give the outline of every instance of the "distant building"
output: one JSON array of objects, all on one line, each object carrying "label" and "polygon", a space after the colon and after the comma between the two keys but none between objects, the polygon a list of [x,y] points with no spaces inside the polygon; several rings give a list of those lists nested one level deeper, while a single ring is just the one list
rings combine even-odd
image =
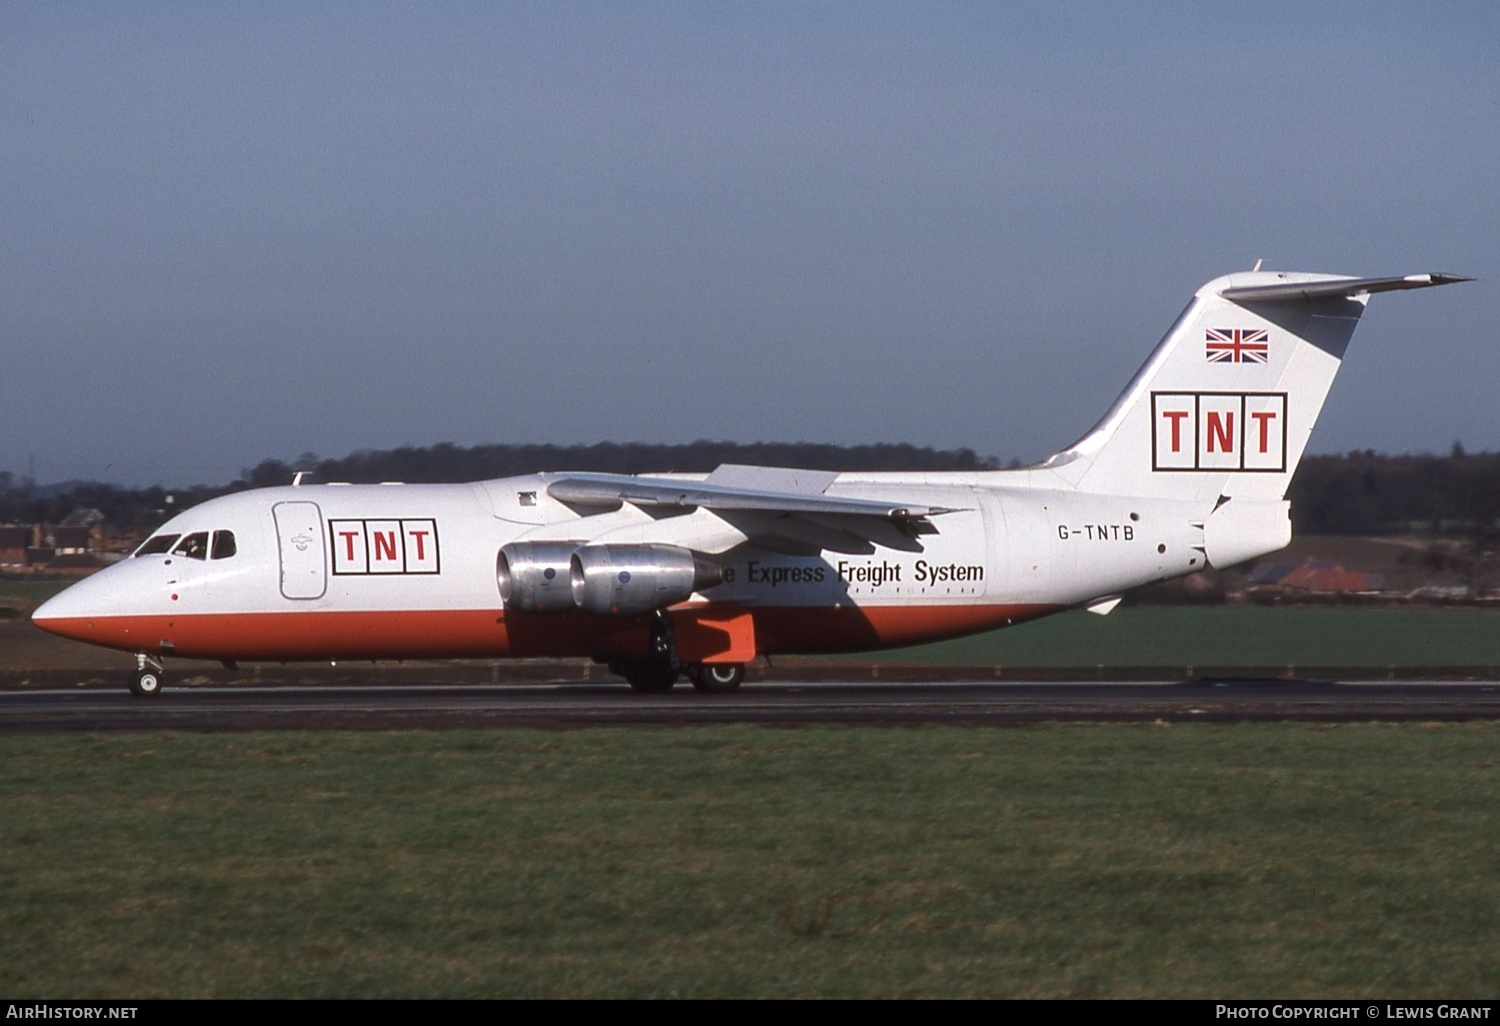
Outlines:
[{"label": "distant building", "polygon": [[52,547],[58,555],[82,555],[90,551],[93,541],[91,528],[81,526],[59,526],[52,527],[48,533]]},{"label": "distant building", "polygon": [[1331,560],[1319,559],[1307,559],[1298,564],[1262,562],[1256,565],[1246,574],[1247,581],[1253,584],[1324,593],[1364,593],[1384,591],[1387,587],[1383,574],[1348,570]]},{"label": "distant building", "polygon": [[0,566],[11,567],[22,567],[27,565],[26,561],[27,551],[33,544],[33,531],[32,527],[14,526],[0,527]]},{"label": "distant building", "polygon": [[62,522],[60,526],[92,528],[105,524],[106,519],[103,513],[96,509],[79,507],[72,512]]},{"label": "distant building", "polygon": [[89,539],[86,550],[95,553],[111,550],[109,528],[104,514],[98,509],[79,507],[70,513],[58,527],[72,529],[81,528],[87,530]]},{"label": "distant building", "polygon": [[96,510],[78,510],[63,523],[55,526],[43,525],[0,525],[0,567],[13,570],[42,570],[89,571],[100,568],[113,557],[98,555],[110,551],[103,516]]}]

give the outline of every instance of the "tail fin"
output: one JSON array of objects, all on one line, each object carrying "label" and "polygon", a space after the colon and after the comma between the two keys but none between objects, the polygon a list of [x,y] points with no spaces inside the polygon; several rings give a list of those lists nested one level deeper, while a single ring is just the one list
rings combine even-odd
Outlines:
[{"label": "tail fin", "polygon": [[1222,497],[1280,501],[1284,496],[1366,302],[1372,293],[1441,285],[1470,279],[1452,275],[1424,274],[1398,278],[1356,278],[1309,273],[1250,272],[1221,277],[1203,286],[1101,421],[1077,443],[1045,462],[1083,491],[1206,500]]}]

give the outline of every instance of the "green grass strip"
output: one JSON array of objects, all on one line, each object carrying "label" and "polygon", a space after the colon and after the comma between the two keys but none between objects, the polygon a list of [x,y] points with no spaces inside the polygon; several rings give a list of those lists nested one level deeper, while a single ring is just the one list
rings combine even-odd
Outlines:
[{"label": "green grass strip", "polygon": [[1062,725],[1023,729],[710,728],[629,730],[0,737],[0,992],[10,997],[1100,996],[1492,996],[1500,990],[1499,725]]},{"label": "green grass strip", "polygon": [[1079,611],[965,639],[870,655],[882,662],[909,662],[954,665],[1049,667],[1209,666],[1385,667],[1500,666],[1500,612],[1485,610],[1224,607],[1138,607],[1118,609],[1105,617]]},{"label": "green grass strip", "polygon": [[37,605],[57,594],[72,584],[75,580],[49,580],[19,579],[0,576],[0,603],[29,607]]}]

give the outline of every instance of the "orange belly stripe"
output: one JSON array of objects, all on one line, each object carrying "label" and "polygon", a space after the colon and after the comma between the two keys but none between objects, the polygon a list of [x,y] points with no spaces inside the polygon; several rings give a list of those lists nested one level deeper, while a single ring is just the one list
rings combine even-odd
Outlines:
[{"label": "orange belly stripe", "polygon": [[[60,636],[117,649],[204,659],[283,661],[338,659],[487,658],[588,656],[603,659],[644,659],[649,651],[650,619],[645,617],[608,618],[579,613],[547,614],[507,613],[482,610],[312,611],[45,619],[38,626]],[[731,612],[753,618],[755,654],[832,653],[878,649],[947,639],[1030,620],[1059,610],[1054,605],[982,605],[854,607],[769,607]],[[695,611],[702,609],[705,626],[723,619],[725,609],[699,606],[673,609],[673,617],[690,634],[696,627]]]}]

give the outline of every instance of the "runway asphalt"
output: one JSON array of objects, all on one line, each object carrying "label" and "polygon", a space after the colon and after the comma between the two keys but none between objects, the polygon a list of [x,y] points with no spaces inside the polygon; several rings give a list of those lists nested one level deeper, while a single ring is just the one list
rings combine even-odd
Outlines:
[{"label": "runway asphalt", "polygon": [[1054,721],[1205,721],[1455,721],[1500,719],[1500,684],[1489,682],[1176,681],[1099,683],[947,681],[878,683],[801,681],[748,683],[733,695],[703,695],[683,683],[665,695],[638,695],[622,685],[599,683],[319,685],[213,684],[171,687],[153,698],[135,698],[123,686],[21,687],[0,691],[0,733],[149,730],[233,731],[289,729],[482,729],[746,723],[795,725],[816,723],[1009,725]]}]

